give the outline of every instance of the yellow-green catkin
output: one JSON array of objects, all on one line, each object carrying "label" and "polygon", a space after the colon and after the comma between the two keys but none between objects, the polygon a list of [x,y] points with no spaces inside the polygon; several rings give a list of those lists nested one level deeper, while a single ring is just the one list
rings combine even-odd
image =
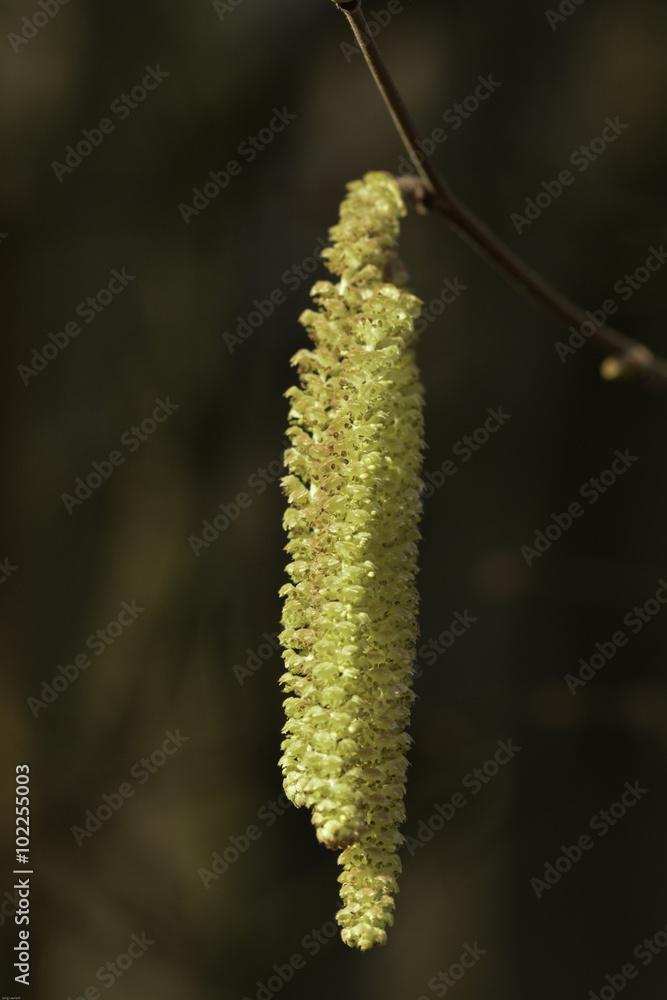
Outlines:
[{"label": "yellow-green catkin", "polygon": [[374,172],[349,185],[337,225],[330,230],[332,246],[323,253],[338,284],[320,280],[311,291],[319,311],[306,310],[300,318],[315,344],[312,350],[300,350],[292,360],[300,375],[300,386],[288,390],[290,447],[284,455],[288,473],[282,481],[289,503],[284,519],[291,583],[285,584],[282,641],[287,672],[282,676],[287,719],[281,762],[286,793],[296,806],[309,806],[320,842],[340,850],[342,908],[337,915],[345,943],[363,950],[386,941],[386,927],[392,924],[404,805],[413,660],[417,635],[417,592],[415,584],[423,440],[422,393],[414,352],[414,323],[421,301],[392,283],[399,219],[406,212],[396,182],[386,173]]}]

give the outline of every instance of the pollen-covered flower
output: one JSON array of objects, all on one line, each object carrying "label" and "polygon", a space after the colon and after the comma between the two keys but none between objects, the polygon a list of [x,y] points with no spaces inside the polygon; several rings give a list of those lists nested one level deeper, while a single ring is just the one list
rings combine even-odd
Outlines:
[{"label": "pollen-covered flower", "polygon": [[422,303],[391,281],[400,218],[406,212],[396,183],[389,174],[374,172],[349,185],[338,224],[329,231],[333,245],[323,253],[339,283],[318,282],[311,291],[319,311],[306,310],[300,318],[314,342],[314,350],[300,350],[292,360],[300,372],[300,386],[288,389],[290,447],[284,455],[289,474],[282,481],[290,503],[284,521],[289,537],[291,583],[285,584],[282,641],[287,672],[282,676],[287,719],[281,762],[286,792],[295,805],[311,807],[319,841],[340,850],[343,907],[337,915],[345,942],[363,950],[386,940],[385,927],[392,923],[403,812],[412,672],[417,629],[417,593],[415,585],[423,437],[422,392],[414,355],[414,321]]}]

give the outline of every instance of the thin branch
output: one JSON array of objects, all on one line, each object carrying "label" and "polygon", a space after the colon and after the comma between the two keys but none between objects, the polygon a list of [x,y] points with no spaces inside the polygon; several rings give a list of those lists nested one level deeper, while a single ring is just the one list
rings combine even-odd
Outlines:
[{"label": "thin branch", "polygon": [[[374,40],[369,31],[359,0],[340,2],[333,0],[346,16],[403,143],[418,174],[418,178],[403,178],[398,181],[404,193],[412,195],[419,211],[435,210],[441,212],[460,236],[523,294],[529,296],[577,329],[591,322],[588,315],[526,263],[499,238],[456,196],[447,182],[441,177],[430,158],[423,152],[417,130]],[[607,379],[643,377],[651,386],[667,389],[667,361],[654,355],[646,346],[625,336],[611,326],[602,325],[588,337],[606,356],[601,368],[601,375]]]}]

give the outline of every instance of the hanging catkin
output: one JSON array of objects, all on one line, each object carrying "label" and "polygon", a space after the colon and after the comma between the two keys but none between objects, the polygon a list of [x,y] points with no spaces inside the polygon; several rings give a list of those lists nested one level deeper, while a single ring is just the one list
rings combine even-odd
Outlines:
[{"label": "hanging catkin", "polygon": [[290,504],[284,518],[291,581],[280,590],[284,598],[282,641],[287,672],[282,677],[287,719],[281,759],[286,793],[295,805],[311,807],[318,840],[340,853],[343,907],[337,915],[345,943],[364,950],[386,941],[386,926],[392,924],[404,808],[412,671],[417,629],[417,593],[415,585],[423,439],[422,392],[414,352],[414,321],[422,303],[385,278],[393,272],[400,217],[406,213],[397,184],[389,174],[374,172],[351,184],[341,208],[339,224],[330,229],[332,247],[322,253],[339,283],[320,281],[311,290],[319,311],[306,310],[300,318],[315,344],[312,350],[300,350],[292,360],[300,375],[300,385],[286,392],[291,402],[284,488]]}]

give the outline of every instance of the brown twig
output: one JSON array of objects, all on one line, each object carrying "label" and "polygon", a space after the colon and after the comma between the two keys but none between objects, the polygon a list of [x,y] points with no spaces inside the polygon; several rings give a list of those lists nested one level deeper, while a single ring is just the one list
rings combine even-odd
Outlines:
[{"label": "brown twig", "polygon": [[[333,1],[346,16],[403,143],[419,175],[415,178],[400,178],[399,183],[404,193],[412,195],[419,211],[435,210],[441,212],[460,236],[523,294],[529,296],[577,329],[591,322],[586,313],[527,264],[501,240],[456,196],[447,182],[441,177],[431,160],[422,150],[417,130],[374,40],[369,31],[359,0],[344,2]],[[667,389],[667,361],[654,355],[646,346],[622,334],[611,326],[603,325],[587,336],[606,356],[601,367],[601,375],[607,379],[642,377],[649,385]]]}]

